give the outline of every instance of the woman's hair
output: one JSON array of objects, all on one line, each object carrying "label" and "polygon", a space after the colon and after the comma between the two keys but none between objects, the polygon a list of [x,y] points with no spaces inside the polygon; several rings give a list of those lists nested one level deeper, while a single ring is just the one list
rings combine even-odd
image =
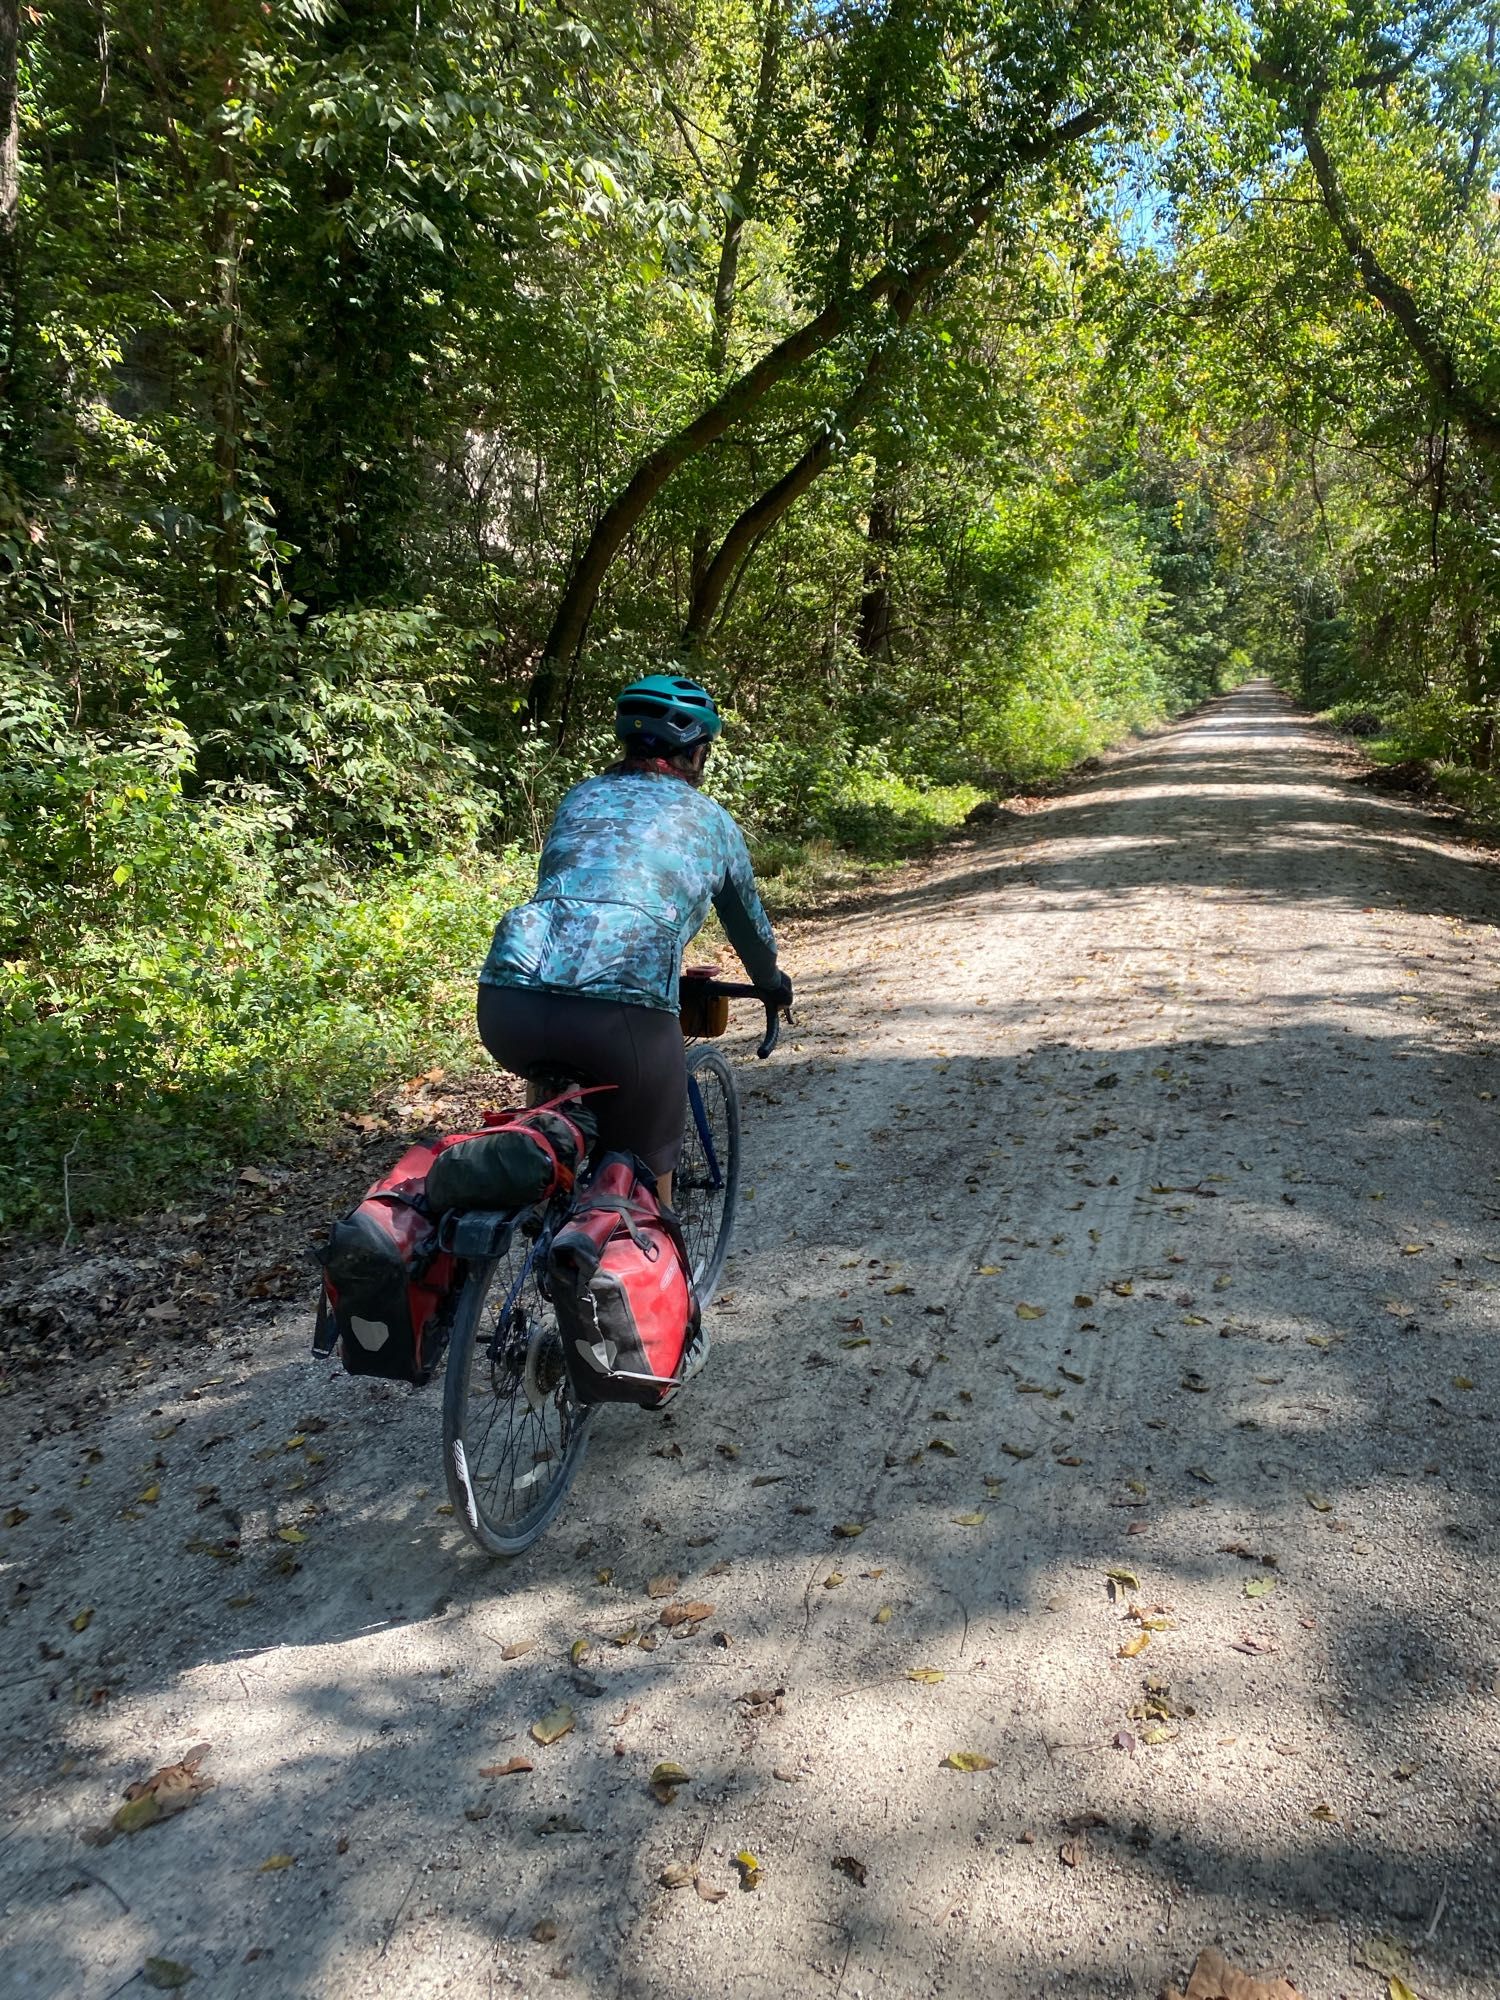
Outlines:
[{"label": "woman's hair", "polygon": [[621,762],[614,768],[627,772],[665,766],[683,777],[695,780],[700,776],[699,752],[708,739],[684,748],[648,735],[633,736],[625,748]]}]

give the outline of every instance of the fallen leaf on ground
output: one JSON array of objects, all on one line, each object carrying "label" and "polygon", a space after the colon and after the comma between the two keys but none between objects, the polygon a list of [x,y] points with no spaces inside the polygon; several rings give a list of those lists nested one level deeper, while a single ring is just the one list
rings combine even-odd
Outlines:
[{"label": "fallen leaf on ground", "polygon": [[1400,1940],[1386,1935],[1378,1935],[1365,1940],[1357,1952],[1357,1957],[1368,1969],[1387,1976],[1400,1977],[1410,1968],[1411,1956],[1409,1948]]},{"label": "fallen leaf on ground", "polygon": [[1112,1740],[1113,1747],[1128,1753],[1133,1753],[1137,1746],[1136,1739],[1129,1730],[1120,1730]]},{"label": "fallen leaf on ground", "polygon": [[142,1977],[148,1986],[159,1991],[170,1991],[182,1989],[194,1976],[193,1969],[185,1964],[160,1957],[151,1957],[146,1960],[142,1969]]},{"label": "fallen leaf on ground", "polygon": [[1237,1970],[1216,1950],[1209,1947],[1200,1953],[1194,1965],[1185,1994],[1170,1986],[1163,1990],[1162,2000],[1303,2000],[1297,1989],[1277,1975],[1251,1976]]},{"label": "fallen leaf on ground", "polygon": [[882,1626],[890,1622],[894,1614],[894,1608],[891,1604],[887,1603],[880,1606],[874,1615],[873,1622]]},{"label": "fallen leaf on ground", "polygon": [[695,1883],[695,1871],[690,1865],[679,1863],[671,1863],[661,1870],[658,1879],[662,1886],[672,1889],[679,1889],[691,1886]]},{"label": "fallen leaf on ground", "polygon": [[1105,1573],[1106,1578],[1111,1584],[1120,1585],[1131,1590],[1139,1591],[1142,1587],[1138,1575],[1132,1570],[1124,1567],[1107,1569]]},{"label": "fallen leaf on ground", "polygon": [[16,1506],[9,1509],[4,1516],[4,1525],[8,1528],[18,1527],[30,1518],[29,1511],[21,1507]]},{"label": "fallen leaf on ground", "polygon": [[1324,1823],[1337,1823],[1338,1817],[1337,1811],[1324,1801],[1310,1810],[1310,1817]]},{"label": "fallen leaf on ground", "polygon": [[296,1857],[288,1853],[277,1853],[269,1857],[261,1863],[257,1872],[278,1872],[295,1865]]},{"label": "fallen leaf on ground", "polygon": [[214,1780],[198,1769],[210,1746],[204,1742],[192,1747],[179,1762],[160,1768],[150,1777],[126,1787],[125,1802],[106,1825],[87,1830],[82,1837],[88,1845],[104,1846],[121,1833],[133,1834],[195,1804],[203,1794],[214,1787]]},{"label": "fallen leaf on ground", "polygon": [[654,1599],[672,1596],[677,1588],[679,1579],[675,1574],[663,1573],[649,1578],[645,1586],[647,1596]]},{"label": "fallen leaf on ground", "polygon": [[1128,1297],[1133,1295],[1133,1282],[1129,1280],[1117,1280],[1110,1283],[1109,1290],[1119,1296]]},{"label": "fallen leaf on ground", "polygon": [[1231,1643],[1232,1649],[1248,1655],[1261,1655],[1273,1653],[1276,1649],[1270,1641],[1245,1634],[1238,1640]]},{"label": "fallen leaf on ground", "polygon": [[712,1604],[700,1601],[692,1601],[683,1603],[675,1603],[666,1607],[659,1616],[658,1622],[670,1629],[685,1625],[695,1625],[710,1616],[716,1607]]},{"label": "fallen leaf on ground", "polygon": [[750,1850],[741,1850],[733,1858],[734,1864],[740,1875],[740,1885],[743,1890],[754,1890],[758,1884],[761,1872],[761,1866],[757,1857]]},{"label": "fallen leaf on ground", "polygon": [[743,1693],[736,1698],[744,1707],[747,1715],[752,1719],[761,1719],[769,1715],[781,1713],[785,1688],[779,1686],[773,1689],[757,1687]]},{"label": "fallen leaf on ground", "polygon": [[831,1863],[835,1870],[844,1874],[862,1888],[866,1886],[868,1870],[866,1864],[854,1856],[836,1856]]},{"label": "fallen leaf on ground", "polygon": [[1259,1577],[1246,1580],[1244,1588],[1245,1597],[1252,1599],[1261,1599],[1275,1591],[1278,1580],[1273,1577]]},{"label": "fallen leaf on ground", "polygon": [[940,1768],[947,1768],[962,1772],[981,1772],[995,1767],[995,1761],[983,1753],[969,1750],[950,1751],[940,1762]]},{"label": "fallen leaf on ground", "polygon": [[1026,1320],[1038,1320],[1045,1316],[1046,1309],[1026,1302],[1021,1302],[1016,1305],[1016,1317]]},{"label": "fallen leaf on ground", "polygon": [[1084,1843],[1080,1838],[1062,1843],[1059,1849],[1059,1857],[1065,1866],[1076,1868],[1080,1863],[1084,1850]]},{"label": "fallen leaf on ground", "polygon": [[1035,1455],[1035,1448],[1028,1448],[1009,1443],[1002,1443],[1000,1447],[1007,1455],[1019,1461],[1023,1461],[1029,1459]]},{"label": "fallen leaf on ground", "polygon": [[931,1685],[939,1683],[946,1678],[944,1671],[930,1667],[920,1667],[907,1670],[906,1677],[910,1681]]},{"label": "fallen leaf on ground", "polygon": [[680,1785],[690,1783],[693,1775],[679,1764],[670,1760],[659,1762],[654,1768],[651,1775],[651,1784]]},{"label": "fallen leaf on ground", "polygon": [[1332,1511],[1333,1502],[1325,1497],[1312,1491],[1308,1491],[1305,1496],[1308,1505],[1316,1512],[1325,1513]]},{"label": "fallen leaf on ground", "polygon": [[833,1537],[839,1539],[855,1539],[865,1531],[866,1523],[858,1522],[848,1522],[834,1525],[830,1531]]},{"label": "fallen leaf on ground", "polygon": [[928,1441],[927,1450],[951,1457],[958,1457],[958,1448],[942,1437],[934,1437]]},{"label": "fallen leaf on ground", "polygon": [[973,1511],[967,1513],[955,1515],[950,1518],[954,1524],[966,1527],[976,1527],[982,1524],[985,1518],[982,1511]]},{"label": "fallen leaf on ground", "polygon": [[1174,1622],[1165,1613],[1166,1607],[1158,1605],[1147,1608],[1132,1602],[1127,1611],[1126,1616],[1146,1631],[1154,1633],[1175,1630]]},{"label": "fallen leaf on ground", "polygon": [[579,1638],[572,1643],[569,1653],[571,1663],[576,1667],[589,1651],[589,1641],[585,1638]]},{"label": "fallen leaf on ground", "polygon": [[530,1725],[530,1734],[539,1745],[548,1746],[558,1741],[574,1729],[576,1718],[571,1705],[563,1704],[556,1709]]},{"label": "fallen leaf on ground", "polygon": [[713,1904],[724,1901],[729,1892],[710,1883],[701,1874],[695,1877],[694,1885],[701,1900]]},{"label": "fallen leaf on ground", "polygon": [[304,1543],[309,1539],[304,1531],[294,1526],[287,1526],[276,1531],[278,1539],[283,1543],[295,1545]]},{"label": "fallen leaf on ground", "polygon": [[513,1756],[505,1762],[480,1768],[479,1775],[485,1778],[495,1778],[530,1772],[534,1770],[534,1764],[528,1759],[521,1756]]},{"label": "fallen leaf on ground", "polygon": [[1150,1630],[1142,1629],[1123,1642],[1118,1649],[1118,1657],[1122,1659],[1134,1658],[1144,1651],[1150,1644],[1151,1636]]},{"label": "fallen leaf on ground", "polygon": [[543,1918],[534,1925],[530,1933],[532,1940],[539,1943],[553,1943],[559,1936],[559,1927],[555,1921]]},{"label": "fallen leaf on ground", "polygon": [[1393,1974],[1388,1975],[1387,2000],[1421,2000],[1421,1996],[1399,1975]]}]

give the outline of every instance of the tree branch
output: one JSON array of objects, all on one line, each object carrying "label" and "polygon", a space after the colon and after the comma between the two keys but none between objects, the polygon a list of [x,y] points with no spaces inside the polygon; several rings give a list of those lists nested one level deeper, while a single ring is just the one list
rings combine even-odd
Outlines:
[{"label": "tree branch", "polygon": [[1414,294],[1382,266],[1351,211],[1318,127],[1316,102],[1303,113],[1301,136],[1327,211],[1368,293],[1389,313],[1424,372],[1441,406],[1455,417],[1475,445],[1490,454],[1500,455],[1500,414],[1488,407],[1459,377],[1458,366],[1450,350],[1425,321]]},{"label": "tree branch", "polygon": [[546,716],[556,699],[562,665],[575,656],[612,560],[671,476],[750,412],[778,385],[829,345],[863,313],[907,287],[921,288],[957,262],[982,230],[1003,190],[1019,173],[1039,165],[1107,124],[1118,108],[1112,98],[1079,111],[1040,132],[1014,142],[961,207],[919,235],[857,288],[834,293],[814,316],[786,336],[719,393],[688,422],[646,454],[627,483],[604,510],[567,581],[527,697],[532,717]]}]

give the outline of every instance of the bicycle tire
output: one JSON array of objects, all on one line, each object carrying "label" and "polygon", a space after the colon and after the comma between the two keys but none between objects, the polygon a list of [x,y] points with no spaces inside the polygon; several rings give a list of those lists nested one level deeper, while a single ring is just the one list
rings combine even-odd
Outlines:
[{"label": "bicycle tire", "polygon": [[[530,1241],[518,1233],[506,1257],[473,1261],[457,1302],[446,1364],[443,1405],[444,1463],[449,1500],[471,1538],[492,1557],[513,1557],[530,1547],[555,1519],[583,1463],[591,1411],[576,1404],[559,1352],[555,1379],[541,1396],[534,1376],[528,1395],[527,1358],[543,1345],[553,1324],[551,1310],[538,1285]],[[529,1505],[515,1509],[517,1497],[536,1484],[544,1467],[551,1468],[545,1487]]]},{"label": "bicycle tire", "polygon": [[686,1058],[690,1079],[697,1083],[714,1151],[717,1176],[706,1153],[690,1099],[685,1125],[683,1153],[674,1182],[673,1201],[688,1249],[694,1286],[701,1307],[708,1307],[720,1282],[736,1219],[741,1165],[741,1112],[734,1072],[720,1051],[705,1045],[690,1049]]}]

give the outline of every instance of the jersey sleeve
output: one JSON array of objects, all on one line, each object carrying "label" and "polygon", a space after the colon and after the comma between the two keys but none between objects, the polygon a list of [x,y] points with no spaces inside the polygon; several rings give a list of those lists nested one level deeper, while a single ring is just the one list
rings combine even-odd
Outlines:
[{"label": "jersey sleeve", "polygon": [[777,975],[777,948],[774,933],[758,894],[748,850],[740,830],[726,812],[721,821],[724,838],[724,863],[721,879],[713,897],[714,907],[729,941],[740,958],[752,983],[765,989],[774,986]]}]

